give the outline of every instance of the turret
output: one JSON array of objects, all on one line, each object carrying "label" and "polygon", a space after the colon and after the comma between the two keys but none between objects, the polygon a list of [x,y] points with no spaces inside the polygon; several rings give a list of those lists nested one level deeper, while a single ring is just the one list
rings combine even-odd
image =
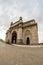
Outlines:
[{"label": "turret", "polygon": [[19,20],[21,22],[23,22],[22,17],[20,15]]},{"label": "turret", "polygon": [[13,25],[13,22],[11,22],[10,26]]}]

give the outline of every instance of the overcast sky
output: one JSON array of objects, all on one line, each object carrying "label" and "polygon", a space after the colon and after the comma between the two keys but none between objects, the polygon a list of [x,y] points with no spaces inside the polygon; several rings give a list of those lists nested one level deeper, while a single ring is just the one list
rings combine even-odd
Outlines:
[{"label": "overcast sky", "polygon": [[11,21],[12,22],[13,21],[14,23],[17,19],[18,20],[19,17],[22,16],[24,21],[31,20],[31,19],[35,19],[38,24],[38,33],[39,41],[42,42],[43,42],[43,0],[0,0],[0,38],[4,39],[5,41],[5,35],[6,31],[9,27]]}]

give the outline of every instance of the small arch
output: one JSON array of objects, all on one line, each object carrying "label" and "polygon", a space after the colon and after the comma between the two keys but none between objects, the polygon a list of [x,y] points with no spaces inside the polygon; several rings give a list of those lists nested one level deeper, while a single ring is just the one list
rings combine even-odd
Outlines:
[{"label": "small arch", "polygon": [[26,41],[27,45],[30,45],[30,40],[28,36]]},{"label": "small arch", "polygon": [[17,34],[15,30],[12,34],[12,43],[15,44],[17,43]]},{"label": "small arch", "polygon": [[[27,28],[27,29],[24,30],[23,39],[24,39],[23,42],[25,41],[24,45],[25,44],[30,45],[32,40],[32,35],[31,30]],[[27,42],[28,42],[28,43],[27,44]]]}]

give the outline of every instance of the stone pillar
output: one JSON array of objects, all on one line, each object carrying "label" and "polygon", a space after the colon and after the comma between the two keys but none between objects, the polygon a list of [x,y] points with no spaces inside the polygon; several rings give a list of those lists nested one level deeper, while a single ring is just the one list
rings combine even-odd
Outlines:
[{"label": "stone pillar", "polygon": [[11,32],[9,30],[8,37],[8,42],[10,45],[11,41]]},{"label": "stone pillar", "polygon": [[23,35],[22,32],[22,28],[19,28],[18,32],[17,41],[18,44],[22,44],[23,43],[22,36]]},{"label": "stone pillar", "polygon": [[31,44],[38,44],[38,31],[37,26],[36,24],[33,28],[32,26],[32,32],[31,30],[32,34],[32,40]]},{"label": "stone pillar", "polygon": [[11,34],[10,30],[9,30],[6,35],[6,41],[9,45],[11,42]]},{"label": "stone pillar", "polygon": [[22,44],[23,43],[22,34],[23,36],[22,29],[22,17],[20,17],[19,22],[20,22],[18,30],[17,42],[18,44]]}]

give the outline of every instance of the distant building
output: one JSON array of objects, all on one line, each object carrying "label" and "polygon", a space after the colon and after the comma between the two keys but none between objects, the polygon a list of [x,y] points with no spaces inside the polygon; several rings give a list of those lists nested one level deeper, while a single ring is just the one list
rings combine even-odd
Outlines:
[{"label": "distant building", "polygon": [[14,23],[12,21],[10,27],[7,31],[6,34],[6,43],[7,41],[10,45],[10,43],[13,44],[24,44],[28,45],[33,44],[37,44],[38,42],[38,28],[37,24],[34,19],[29,21],[23,22],[22,17],[20,17],[18,21]]}]

